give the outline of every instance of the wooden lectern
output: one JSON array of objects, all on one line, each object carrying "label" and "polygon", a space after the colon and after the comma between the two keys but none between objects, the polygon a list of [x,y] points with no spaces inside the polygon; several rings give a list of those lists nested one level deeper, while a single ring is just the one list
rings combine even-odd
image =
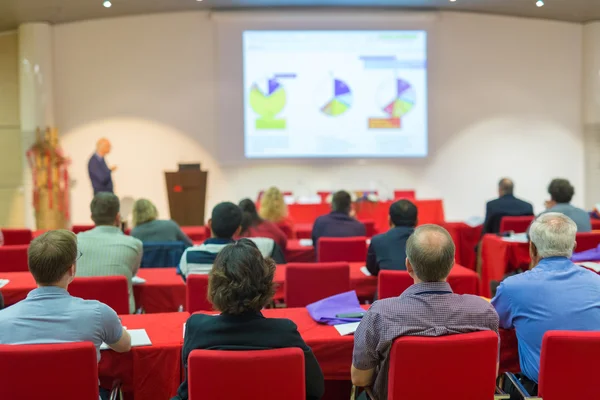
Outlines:
[{"label": "wooden lectern", "polygon": [[176,172],[165,172],[165,175],[171,218],[181,226],[204,226],[205,209],[207,182],[208,172],[200,170],[200,163],[197,164],[179,164],[179,170]]}]

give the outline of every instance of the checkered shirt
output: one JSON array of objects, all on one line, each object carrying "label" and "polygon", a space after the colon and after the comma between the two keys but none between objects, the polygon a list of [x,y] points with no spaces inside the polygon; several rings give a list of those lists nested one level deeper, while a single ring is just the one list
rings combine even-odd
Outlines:
[{"label": "checkered shirt", "polygon": [[490,303],[479,297],[471,295],[458,295],[453,293],[449,284],[445,282],[415,283],[398,297],[375,301],[363,318],[355,334],[353,364],[357,369],[366,370],[377,368],[373,392],[377,400],[387,400],[389,357],[392,341],[401,336],[424,336],[431,337],[488,330],[498,333],[499,325],[498,315]]}]

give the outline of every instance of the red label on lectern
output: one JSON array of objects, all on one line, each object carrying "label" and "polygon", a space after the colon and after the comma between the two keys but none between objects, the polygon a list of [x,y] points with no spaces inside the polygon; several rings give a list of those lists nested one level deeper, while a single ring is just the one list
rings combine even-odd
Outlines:
[{"label": "red label on lectern", "polygon": [[175,185],[173,189],[174,191],[174,192],[178,193],[182,192],[182,187],[180,185],[176,185],[176,187]]}]

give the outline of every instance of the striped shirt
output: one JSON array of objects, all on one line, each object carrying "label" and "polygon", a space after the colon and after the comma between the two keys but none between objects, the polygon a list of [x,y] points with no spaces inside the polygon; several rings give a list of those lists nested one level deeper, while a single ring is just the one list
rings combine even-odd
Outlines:
[{"label": "striped shirt", "polygon": [[236,242],[232,239],[210,238],[203,242],[203,244],[186,249],[182,256],[179,266],[178,265],[179,271],[184,278],[191,274],[208,274],[211,270],[215,259],[218,253],[227,245]]},{"label": "striped shirt", "polygon": [[135,302],[132,287],[131,279],[137,272],[140,266],[143,253],[143,246],[140,240],[123,234],[119,228],[112,226],[98,226],[93,229],[78,234],[78,247],[83,256],[77,261],[76,276],[88,277],[93,276],[124,276],[128,279],[130,312],[135,313]]},{"label": "striped shirt", "polygon": [[415,283],[399,296],[374,302],[360,323],[355,335],[353,359],[354,367],[361,370],[368,370],[379,367],[373,388],[373,392],[376,400],[387,400],[387,390],[389,362],[389,353],[393,340],[401,336],[427,336],[432,337],[488,330],[498,333],[499,323],[497,314],[491,304],[479,297],[471,295],[458,295],[453,293],[449,284],[444,282]]}]

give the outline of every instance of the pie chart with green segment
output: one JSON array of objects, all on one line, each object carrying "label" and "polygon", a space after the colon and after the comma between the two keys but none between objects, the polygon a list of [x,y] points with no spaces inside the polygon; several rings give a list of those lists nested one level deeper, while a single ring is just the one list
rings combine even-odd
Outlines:
[{"label": "pie chart with green segment", "polygon": [[278,80],[273,78],[255,82],[251,87],[249,99],[250,105],[256,114],[267,119],[272,119],[283,110],[286,104],[286,94],[285,90]]},{"label": "pie chart with green segment", "polygon": [[383,107],[383,111],[393,118],[400,118],[410,112],[415,105],[416,100],[416,96],[414,88],[408,82],[401,79],[396,79],[393,88],[395,92],[392,97],[391,101],[385,102]]},{"label": "pie chart with green segment", "polygon": [[342,115],[349,110],[352,104],[352,93],[348,85],[343,81],[339,79],[333,79],[332,86],[331,99],[322,106],[320,110],[327,115],[335,117]]}]

